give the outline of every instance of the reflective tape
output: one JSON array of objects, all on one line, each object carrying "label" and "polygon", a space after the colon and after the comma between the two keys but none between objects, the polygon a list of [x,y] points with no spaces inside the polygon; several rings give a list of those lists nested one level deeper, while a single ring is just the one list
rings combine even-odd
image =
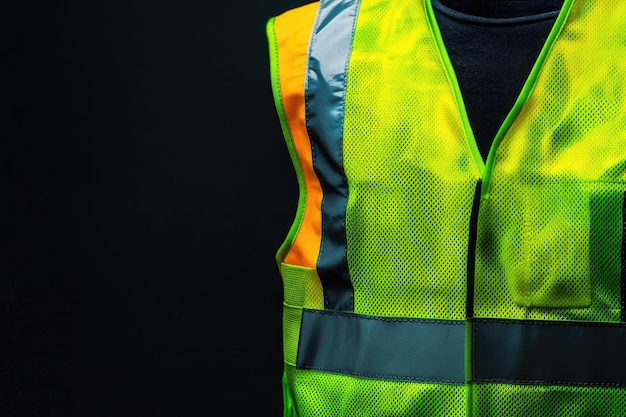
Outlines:
[{"label": "reflective tape", "polygon": [[365,316],[324,310],[305,310],[303,314],[297,362],[297,367],[301,369],[309,369],[375,379],[423,381],[456,384],[463,384],[465,380],[464,372],[464,358],[465,326],[463,321],[447,321]]}]

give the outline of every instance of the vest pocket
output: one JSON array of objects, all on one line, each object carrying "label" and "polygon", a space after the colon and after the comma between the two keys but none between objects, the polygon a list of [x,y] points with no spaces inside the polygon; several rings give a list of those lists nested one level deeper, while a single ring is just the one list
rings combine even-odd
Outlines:
[{"label": "vest pocket", "polygon": [[618,295],[623,293],[625,269],[626,245],[624,240],[625,224],[625,196],[626,184],[619,182],[589,181],[576,181],[558,182],[544,181],[540,184],[524,185],[522,196],[515,201],[520,212],[513,223],[507,226],[509,239],[504,251],[509,289],[514,302],[524,307],[571,308],[586,308],[597,302],[597,308],[616,309],[622,303]]},{"label": "vest pocket", "polygon": [[519,237],[518,243],[510,245],[508,276],[509,286],[513,300],[517,304],[524,307],[583,308],[590,306],[592,300],[590,244],[591,204],[590,193],[577,181],[542,181],[537,184],[524,184],[522,196],[518,210],[522,210],[519,219],[521,224],[511,226],[517,229],[512,235]]}]

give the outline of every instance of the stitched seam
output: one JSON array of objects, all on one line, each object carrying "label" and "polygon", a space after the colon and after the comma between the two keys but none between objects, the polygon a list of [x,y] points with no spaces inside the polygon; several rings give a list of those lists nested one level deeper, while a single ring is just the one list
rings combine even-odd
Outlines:
[{"label": "stitched seam", "polygon": [[316,367],[301,367],[298,369],[321,371],[353,376],[357,376],[362,377],[378,379],[393,379],[413,381],[432,382],[441,382],[458,384],[462,384],[465,382],[462,380],[441,379],[429,378],[424,378],[405,376],[401,376],[386,374],[380,374],[360,372],[353,372],[342,370],[328,368]]},{"label": "stitched seam", "polygon": [[592,383],[586,382],[573,382],[569,381],[549,380],[526,380],[495,378],[490,379],[476,379],[472,381],[478,383],[482,382],[501,383],[512,383],[528,385],[532,385],[536,384],[539,385],[554,384],[559,385],[582,386],[592,387],[593,386],[620,387],[626,386],[626,383],[610,383],[596,382]]},{"label": "stitched seam", "polygon": [[326,315],[346,317],[347,318],[363,320],[370,320],[388,322],[407,322],[431,324],[459,325],[464,326],[466,321],[433,320],[425,319],[402,318],[390,317],[366,316],[358,315],[336,311],[313,310],[309,309],[305,309],[305,312],[310,313]]},{"label": "stitched seam", "polygon": [[615,323],[593,322],[566,322],[544,321],[536,320],[512,321],[492,319],[472,319],[473,322],[480,323],[485,323],[509,325],[520,326],[550,326],[573,327],[619,327],[626,329],[626,323]]}]

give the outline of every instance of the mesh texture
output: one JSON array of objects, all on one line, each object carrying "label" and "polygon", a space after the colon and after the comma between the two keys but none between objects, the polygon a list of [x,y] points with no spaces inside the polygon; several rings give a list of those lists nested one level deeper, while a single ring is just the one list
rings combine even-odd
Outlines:
[{"label": "mesh texture", "polygon": [[354,289],[355,312],[373,315],[452,319],[464,319],[465,311],[468,225],[477,177],[455,100],[422,10],[411,1],[389,2],[362,2],[354,39],[348,74],[345,109],[344,142],[344,164],[349,186],[346,220],[348,265]]},{"label": "mesh texture", "polygon": [[461,417],[466,415],[465,390],[463,386],[436,384],[420,384],[392,381],[376,381],[326,373],[297,370],[288,366],[288,379],[293,381],[289,388],[300,417],[306,416],[325,417],[385,417],[400,416]]}]

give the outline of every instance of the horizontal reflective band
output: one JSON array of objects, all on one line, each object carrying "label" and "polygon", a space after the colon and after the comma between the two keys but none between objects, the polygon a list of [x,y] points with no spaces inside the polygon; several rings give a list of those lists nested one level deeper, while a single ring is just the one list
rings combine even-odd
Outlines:
[{"label": "horizontal reflective band", "polygon": [[486,381],[496,381],[530,384],[581,385],[600,386],[619,386],[626,385],[626,326],[618,323],[592,323],[548,321],[478,320],[473,320],[473,380],[477,382]]},{"label": "horizontal reflective band", "polygon": [[465,325],[463,321],[445,321],[393,318],[357,315],[349,313],[304,309],[303,314],[297,361],[297,367],[301,369],[310,369],[376,379],[426,381],[456,384],[463,384],[465,379],[464,372]]}]

